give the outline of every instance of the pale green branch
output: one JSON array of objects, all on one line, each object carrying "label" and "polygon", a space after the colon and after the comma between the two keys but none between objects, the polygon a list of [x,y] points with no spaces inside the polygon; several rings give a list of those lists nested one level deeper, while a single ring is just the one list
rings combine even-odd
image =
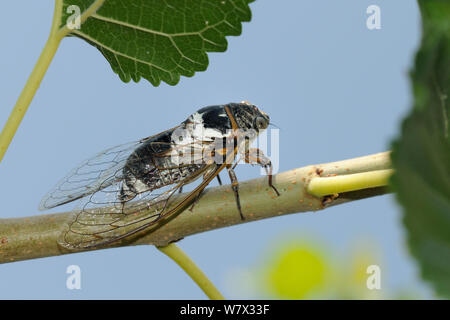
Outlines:
[{"label": "pale green branch", "polygon": [[[267,176],[247,181],[240,182],[240,193],[243,212],[246,220],[242,221],[237,210],[233,193],[229,185],[209,188],[205,190],[204,194],[192,211],[187,210],[171,221],[152,232],[140,234],[136,237],[119,242],[111,246],[118,246],[150,244],[160,246],[165,246],[172,242],[194,234],[243,223],[293,213],[321,210],[334,205],[387,193],[386,187],[370,188],[351,192],[347,192],[332,196],[316,197],[307,192],[308,185],[312,179],[319,177],[335,176],[382,170],[391,168],[388,152],[342,161],[318,165],[314,165],[282,172],[274,176],[274,183],[281,194],[278,198],[267,183]],[[57,245],[58,236],[65,225],[71,212],[67,212],[20,218],[0,219],[0,263],[72,253]]]}]

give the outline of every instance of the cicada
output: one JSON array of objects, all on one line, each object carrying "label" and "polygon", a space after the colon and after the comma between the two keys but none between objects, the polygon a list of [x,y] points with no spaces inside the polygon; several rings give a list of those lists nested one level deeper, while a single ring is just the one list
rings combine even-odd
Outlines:
[{"label": "cicada", "polygon": [[[176,127],[152,136],[136,141],[107,149],[80,164],[56,185],[41,201],[40,210],[49,209],[81,199],[74,213],[58,241],[63,247],[74,250],[91,248],[110,244],[137,234],[149,232],[169,221],[199,200],[204,189],[224,168],[228,171],[240,216],[244,220],[239,197],[239,186],[234,169],[239,160],[264,167],[267,173],[269,186],[279,195],[272,183],[272,165],[270,160],[258,149],[249,146],[261,132],[267,128],[270,122],[269,116],[254,105],[247,102],[218,105],[201,108]],[[180,194],[183,186],[190,186],[192,190]]]}]

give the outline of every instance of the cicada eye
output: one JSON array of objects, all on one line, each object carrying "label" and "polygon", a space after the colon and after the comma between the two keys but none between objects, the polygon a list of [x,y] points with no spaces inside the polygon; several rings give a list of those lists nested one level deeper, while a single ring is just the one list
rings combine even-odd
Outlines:
[{"label": "cicada eye", "polygon": [[256,128],[260,129],[264,129],[267,128],[268,124],[266,119],[262,117],[257,117],[255,120],[255,122]]}]

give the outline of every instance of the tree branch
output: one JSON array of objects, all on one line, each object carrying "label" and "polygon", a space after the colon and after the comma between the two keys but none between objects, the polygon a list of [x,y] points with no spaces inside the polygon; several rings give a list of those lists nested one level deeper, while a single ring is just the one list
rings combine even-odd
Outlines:
[{"label": "tree branch", "polygon": [[[229,185],[220,186],[206,189],[200,200],[195,206],[192,212],[188,210],[166,224],[152,232],[140,234],[136,237],[118,242],[109,247],[148,244],[162,246],[190,235],[229,226],[292,213],[322,210],[327,207],[383,194],[390,192],[384,187],[377,187],[342,193],[332,196],[317,197],[310,194],[306,191],[311,179],[318,177],[335,176],[389,169],[391,165],[388,152],[376,154],[342,161],[299,168],[280,173],[274,176],[274,183],[281,194],[278,198],[267,183],[267,176],[242,182],[239,186],[242,208],[246,220],[242,221],[237,210],[233,193]],[[0,219],[0,263],[4,263],[36,258],[46,257],[72,253],[58,246],[57,240],[72,212],[41,215],[23,218],[16,218]]]}]

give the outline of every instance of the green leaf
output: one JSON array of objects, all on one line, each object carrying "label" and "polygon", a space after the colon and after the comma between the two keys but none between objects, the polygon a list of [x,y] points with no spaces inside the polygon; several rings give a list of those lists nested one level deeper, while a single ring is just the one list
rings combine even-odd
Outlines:
[{"label": "green leaf", "polygon": [[[125,83],[133,79],[136,83],[143,77],[157,87],[162,80],[171,85],[178,84],[181,75],[189,77],[193,76],[196,71],[205,71],[208,65],[208,59],[207,52],[224,52],[227,48],[226,36],[237,36],[241,34],[242,27],[241,23],[252,19],[249,4],[252,0],[105,0],[104,4],[81,25],[81,29],[75,29],[69,34],[83,39],[100,50],[110,64],[113,70]],[[91,0],[64,0],[62,22],[64,26],[70,14],[66,12],[69,5],[78,5],[82,13],[97,1]]]},{"label": "green leaf", "polygon": [[411,73],[415,102],[411,113],[402,124],[401,136],[393,144],[392,160],[396,171],[391,182],[404,209],[404,223],[406,227],[410,250],[414,257],[418,260],[423,278],[431,282],[438,294],[445,297],[450,297],[450,142],[449,119],[450,111],[448,96],[450,92],[450,30],[449,26],[450,16],[450,2],[434,0],[424,0],[419,2],[421,8],[423,23],[423,37],[421,46],[416,56],[414,69]]}]

